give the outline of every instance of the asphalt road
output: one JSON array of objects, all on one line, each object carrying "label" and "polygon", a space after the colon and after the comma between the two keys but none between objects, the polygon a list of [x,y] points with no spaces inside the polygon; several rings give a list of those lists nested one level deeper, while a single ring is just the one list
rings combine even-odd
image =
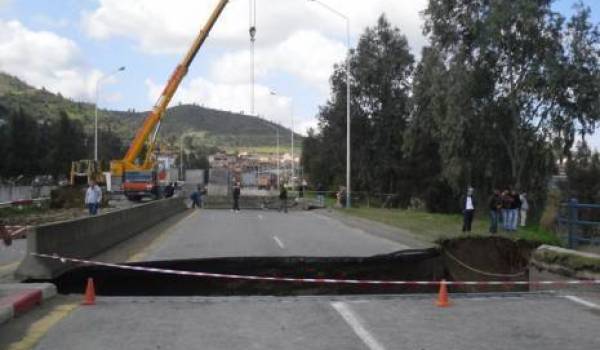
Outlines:
[{"label": "asphalt road", "polygon": [[225,349],[229,350],[254,349],[368,349],[372,350],[393,349],[461,350],[478,349],[526,349],[531,350],[598,349],[600,345],[600,314],[563,298],[535,295],[523,297],[489,297],[453,299],[453,307],[445,309],[435,307],[431,296],[423,297],[384,297],[334,298],[313,297],[295,298],[101,298],[96,306],[77,308],[54,327],[43,338],[34,349]]},{"label": "asphalt road", "polygon": [[[79,306],[79,297],[71,296],[56,304],[35,322],[15,319],[8,328],[0,329],[0,347],[12,344],[13,348],[98,350],[103,349],[342,349],[425,349],[429,350],[510,349],[551,350],[600,348],[600,306],[550,294],[528,294],[508,296],[451,296],[452,306],[448,309],[435,307],[435,295],[414,296],[300,297],[159,297],[101,297],[95,306]],[[240,213],[198,210],[189,214],[167,229],[137,256],[139,260],[153,260],[237,256],[363,256],[393,252],[407,247],[388,239],[378,237],[335,219],[308,212],[292,212],[287,215],[268,211],[244,211]],[[11,339],[3,344],[2,338]]]},{"label": "asphalt road", "polygon": [[244,211],[236,213],[226,210],[197,210],[173,227],[159,244],[151,248],[143,260],[162,260],[194,258],[254,256],[367,256],[392,252],[409,248],[408,247],[390,240],[371,235],[359,229],[348,226],[337,220],[310,212],[291,211],[287,214],[270,211]]}]

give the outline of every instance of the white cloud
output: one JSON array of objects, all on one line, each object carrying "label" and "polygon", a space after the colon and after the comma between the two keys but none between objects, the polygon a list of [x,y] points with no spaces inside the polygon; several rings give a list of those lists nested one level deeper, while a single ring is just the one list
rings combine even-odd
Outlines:
[{"label": "white cloud", "polygon": [[[195,78],[180,87],[173,99],[171,105],[176,105],[180,103],[195,103],[208,108],[247,114],[250,103],[250,84],[244,83],[218,83],[201,78]],[[292,99],[287,96],[272,95],[268,87],[259,84],[255,88],[256,113],[263,118],[276,122],[289,128],[292,122]],[[301,115],[294,111],[294,122],[296,132],[305,133],[307,126],[315,126],[316,122],[311,118]],[[152,102],[156,101],[162,92],[163,86],[147,78],[148,97]]]},{"label": "white cloud", "polygon": [[[89,35],[98,39],[106,39],[112,37],[126,37],[132,39],[144,52],[157,53],[180,53],[184,51],[206,20],[216,4],[218,0],[202,1],[176,0],[100,0],[100,6],[94,11],[83,14],[83,25]],[[317,4],[302,0],[257,0],[257,45],[272,46],[285,40],[296,31],[313,29],[325,33],[329,33],[341,42],[345,42],[345,25],[341,19]],[[394,25],[398,26],[407,35],[412,46],[418,51],[424,42],[421,29],[422,21],[420,13],[425,7],[427,0],[400,1],[396,0],[349,1],[344,0],[322,0],[340,12],[346,13],[350,19],[351,31],[355,39],[368,26],[374,25],[379,15],[385,13]],[[208,45],[239,49],[248,47],[249,1],[231,0],[214,28]]]},{"label": "white cloud", "polygon": [[[334,64],[343,60],[346,52],[346,27],[343,20],[317,4],[302,0],[257,0],[257,33],[255,67],[257,83],[256,92],[257,111],[261,111],[261,99],[265,99],[264,82],[284,78],[306,83],[309,88],[318,91],[318,101],[325,101],[329,90],[329,80]],[[88,35],[99,40],[115,38],[128,38],[143,52],[153,54],[183,54],[216,5],[217,0],[194,1],[184,0],[99,0],[99,5],[95,10],[83,14],[82,23]],[[201,103],[211,107],[235,111],[248,110],[250,105],[249,86],[251,68],[249,50],[249,0],[232,0],[227,6],[215,26],[204,49],[218,55],[202,78],[194,79],[182,87],[174,101]],[[339,0],[321,0],[334,8],[348,15],[351,25],[352,47],[366,26],[373,26],[382,13],[407,36],[416,55],[425,41],[421,30],[422,20],[420,13],[425,7],[427,0],[400,1],[396,0],[349,1]],[[148,85],[154,97],[160,92],[160,88],[149,80]],[[316,106],[304,106],[303,111],[314,113]],[[314,119],[305,119],[312,126],[316,125]],[[267,112],[280,113],[266,108]]]},{"label": "white cloud", "polygon": [[10,5],[13,1],[11,0],[0,0],[0,8],[6,7],[6,6]]},{"label": "white cloud", "polygon": [[[326,94],[328,90],[328,80],[334,64],[343,60],[346,52],[345,46],[340,43],[327,38],[313,30],[293,32],[289,38],[274,46],[258,49],[255,55],[256,79],[264,78],[275,73],[289,73],[319,89],[321,93]],[[251,67],[250,54],[246,51],[236,51],[225,54],[211,65],[211,79],[226,83],[240,83],[248,81]]]},{"label": "white cloud", "polygon": [[44,87],[50,91],[57,92],[69,97],[77,99],[90,99],[93,95],[95,83],[102,75],[100,71],[87,68],[81,58],[80,50],[74,42],[47,31],[33,31],[24,26],[18,21],[0,21],[0,70],[16,76],[38,88]]}]

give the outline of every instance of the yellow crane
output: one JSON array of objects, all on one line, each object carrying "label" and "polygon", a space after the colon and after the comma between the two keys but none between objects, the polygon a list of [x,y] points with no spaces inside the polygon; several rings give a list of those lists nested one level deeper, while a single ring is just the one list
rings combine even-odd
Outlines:
[{"label": "yellow crane", "polygon": [[123,159],[111,161],[111,181],[116,184],[121,180],[123,192],[129,200],[138,200],[142,197],[152,196],[156,198],[160,196],[160,191],[157,179],[156,159],[155,152],[156,138],[160,128],[160,123],[170,102],[186,74],[192,62],[208,36],[211,30],[227,4],[229,0],[220,0],[204,26],[196,37],[192,45],[183,59],[175,69],[156,103],[137,133]]}]

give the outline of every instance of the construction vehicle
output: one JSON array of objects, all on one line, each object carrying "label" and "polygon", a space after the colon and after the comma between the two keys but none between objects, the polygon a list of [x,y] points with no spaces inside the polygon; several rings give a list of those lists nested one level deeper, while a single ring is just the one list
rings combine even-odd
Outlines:
[{"label": "construction vehicle", "polygon": [[143,197],[159,198],[162,191],[158,181],[156,155],[156,140],[160,127],[160,123],[170,102],[183,79],[186,75],[191,64],[229,0],[220,0],[204,27],[200,31],[186,55],[175,69],[155,105],[136,134],[128,150],[123,159],[111,161],[111,180],[116,184],[121,183],[123,193],[130,200],[138,201]]},{"label": "construction vehicle", "polygon": [[86,186],[90,181],[94,181],[100,185],[104,185],[106,182],[104,175],[101,170],[99,163],[93,160],[81,160],[77,161],[72,161],[69,182],[70,186]]}]

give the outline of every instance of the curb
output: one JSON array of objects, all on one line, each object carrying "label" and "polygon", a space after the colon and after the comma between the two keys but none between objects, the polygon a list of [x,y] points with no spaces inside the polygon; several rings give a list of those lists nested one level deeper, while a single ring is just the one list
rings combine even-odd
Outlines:
[{"label": "curb", "polygon": [[44,301],[55,296],[57,292],[55,285],[48,283],[35,283],[29,284],[24,283],[20,284],[0,284],[0,324],[4,323],[15,317],[27,312]]}]

